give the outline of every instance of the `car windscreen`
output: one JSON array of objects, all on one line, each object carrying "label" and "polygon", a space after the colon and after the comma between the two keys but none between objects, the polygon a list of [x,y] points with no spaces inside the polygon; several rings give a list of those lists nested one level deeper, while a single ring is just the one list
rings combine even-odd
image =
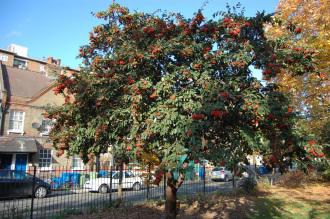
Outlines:
[{"label": "car windscreen", "polygon": [[24,180],[28,180],[33,178],[33,176],[29,174],[24,171],[10,170],[0,170],[0,179],[15,179]]},{"label": "car windscreen", "polygon": [[119,174],[120,176],[119,172],[117,172],[113,174],[112,178],[115,179],[119,179]]},{"label": "car windscreen", "polygon": [[211,171],[223,171],[225,169],[222,167],[216,167]]},{"label": "car windscreen", "polygon": [[109,172],[104,175],[102,176],[99,176],[99,178],[110,178],[112,173],[113,176],[114,172],[110,173],[112,172]]}]

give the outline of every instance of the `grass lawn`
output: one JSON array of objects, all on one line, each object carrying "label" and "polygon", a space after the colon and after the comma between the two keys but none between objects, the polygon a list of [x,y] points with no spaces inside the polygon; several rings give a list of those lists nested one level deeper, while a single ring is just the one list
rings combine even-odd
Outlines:
[{"label": "grass lawn", "polygon": [[269,189],[267,194],[261,196],[257,196],[253,202],[252,210],[247,214],[248,218],[293,218],[297,219],[314,218],[330,218],[330,188],[329,184],[314,184],[303,187],[305,188],[288,189],[281,187],[276,187]]},{"label": "grass lawn", "polygon": [[[180,210],[177,218],[186,219],[198,219],[237,218],[266,219],[273,218],[296,219],[311,218],[323,219],[330,218],[330,183],[323,183],[321,184],[309,184],[299,188],[289,188],[274,186],[270,188],[259,188],[254,194],[246,195],[224,194],[218,193],[209,195],[205,198],[201,196],[194,199],[180,198]],[[77,219],[78,218],[111,218],[122,219],[126,218],[133,219],[160,219],[164,218],[164,207],[163,203],[154,201],[141,205],[128,207],[114,208],[98,212],[86,213],[83,215],[73,215],[65,218]]]}]

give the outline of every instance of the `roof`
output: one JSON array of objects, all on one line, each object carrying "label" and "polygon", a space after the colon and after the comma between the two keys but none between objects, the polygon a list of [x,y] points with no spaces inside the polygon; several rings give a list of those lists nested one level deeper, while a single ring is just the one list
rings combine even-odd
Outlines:
[{"label": "roof", "polygon": [[17,53],[2,49],[0,49],[0,53],[1,52],[14,55],[16,57],[29,60],[34,61],[45,64],[47,64],[47,62],[42,60],[40,60],[33,58],[25,56],[18,55]]},{"label": "roof", "polygon": [[11,52],[7,50],[5,50],[0,48],[0,52],[6,53],[10,54],[15,55],[16,53]]},{"label": "roof", "polygon": [[16,96],[20,97],[31,98],[40,93],[46,89],[51,85],[53,81],[45,75],[41,73],[31,71],[17,68],[10,67],[5,65],[1,65],[5,87],[7,91],[9,96]]},{"label": "roof", "polygon": [[36,140],[32,138],[20,137],[0,137],[0,152],[26,152],[35,153],[38,151],[36,143]]}]

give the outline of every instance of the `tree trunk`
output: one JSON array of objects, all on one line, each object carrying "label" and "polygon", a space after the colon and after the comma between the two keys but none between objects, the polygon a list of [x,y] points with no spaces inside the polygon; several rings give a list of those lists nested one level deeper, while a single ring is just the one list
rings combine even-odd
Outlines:
[{"label": "tree trunk", "polygon": [[120,202],[122,201],[123,197],[123,188],[122,184],[123,178],[123,162],[121,162],[119,168],[119,177],[118,192],[118,198]]},{"label": "tree trunk", "polygon": [[96,154],[95,163],[96,172],[99,172],[101,168],[100,167],[100,157],[101,156],[97,155]]},{"label": "tree trunk", "polygon": [[166,200],[165,205],[166,219],[175,219],[178,212],[177,211],[177,191],[182,184],[184,180],[184,175],[180,173],[179,178],[177,181],[173,179],[173,175],[170,171],[166,173],[167,178],[166,193]]},{"label": "tree trunk", "polygon": [[273,166],[272,170],[271,181],[270,183],[272,187],[273,185],[274,181],[273,183],[275,176],[275,169]]},{"label": "tree trunk", "polygon": [[166,187],[166,198],[165,207],[166,215],[166,219],[175,219],[176,217],[177,211],[176,207],[177,195],[177,190],[174,188],[168,185]]}]

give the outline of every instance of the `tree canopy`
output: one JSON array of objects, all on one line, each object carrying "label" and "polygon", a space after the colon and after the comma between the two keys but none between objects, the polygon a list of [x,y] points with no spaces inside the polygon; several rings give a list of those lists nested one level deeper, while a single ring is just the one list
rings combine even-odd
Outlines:
[{"label": "tree canopy", "polygon": [[307,50],[297,50],[289,46],[285,38],[270,40],[264,36],[264,25],[272,22],[271,17],[262,13],[253,18],[247,18],[243,14],[231,13],[217,13],[213,19],[207,21],[200,10],[193,17],[188,19],[179,14],[168,13],[160,14],[149,14],[131,11],[114,3],[108,10],[96,13],[96,17],[102,19],[104,23],[96,26],[90,34],[90,43],[80,48],[80,57],[84,59],[84,67],[81,72],[70,77],[61,74],[54,91],[65,96],[67,102],[62,106],[49,110],[49,117],[57,119],[50,136],[55,147],[62,155],[65,149],[71,154],[80,154],[86,162],[91,156],[106,152],[111,145],[114,155],[122,161],[139,160],[146,154],[155,154],[163,166],[170,168],[175,167],[181,155],[188,155],[189,159],[199,159],[206,158],[215,162],[233,156],[238,159],[258,148],[263,137],[269,139],[270,135],[266,134],[270,124],[277,124],[276,130],[286,130],[293,127],[288,119],[279,118],[285,112],[285,117],[294,116],[289,105],[274,105],[276,86],[270,83],[267,87],[263,87],[251,73],[251,66],[262,69],[265,78],[272,78],[277,75],[284,69],[290,68],[289,74],[293,76],[302,75],[312,68],[312,54]]},{"label": "tree canopy", "polygon": [[285,1],[280,1],[275,14],[275,19],[279,21],[279,25],[275,25],[268,29],[268,37],[272,38],[283,37],[290,38],[292,47],[296,50],[300,50],[304,47],[314,51],[315,69],[312,70],[315,74],[304,74],[299,77],[292,77],[290,73],[287,74],[289,69],[284,70],[277,79],[277,83],[282,91],[291,95],[291,99],[294,106],[294,111],[302,113],[305,118],[299,122],[308,128],[311,134],[314,134],[314,138],[322,142],[320,138],[322,130],[326,128],[326,124],[329,123],[329,118],[330,99],[329,95],[330,91],[329,81],[330,77],[330,64],[329,60],[330,52],[330,28],[328,24],[330,21],[330,2],[325,0],[318,1],[314,0],[302,1],[304,0],[287,0]]}]

